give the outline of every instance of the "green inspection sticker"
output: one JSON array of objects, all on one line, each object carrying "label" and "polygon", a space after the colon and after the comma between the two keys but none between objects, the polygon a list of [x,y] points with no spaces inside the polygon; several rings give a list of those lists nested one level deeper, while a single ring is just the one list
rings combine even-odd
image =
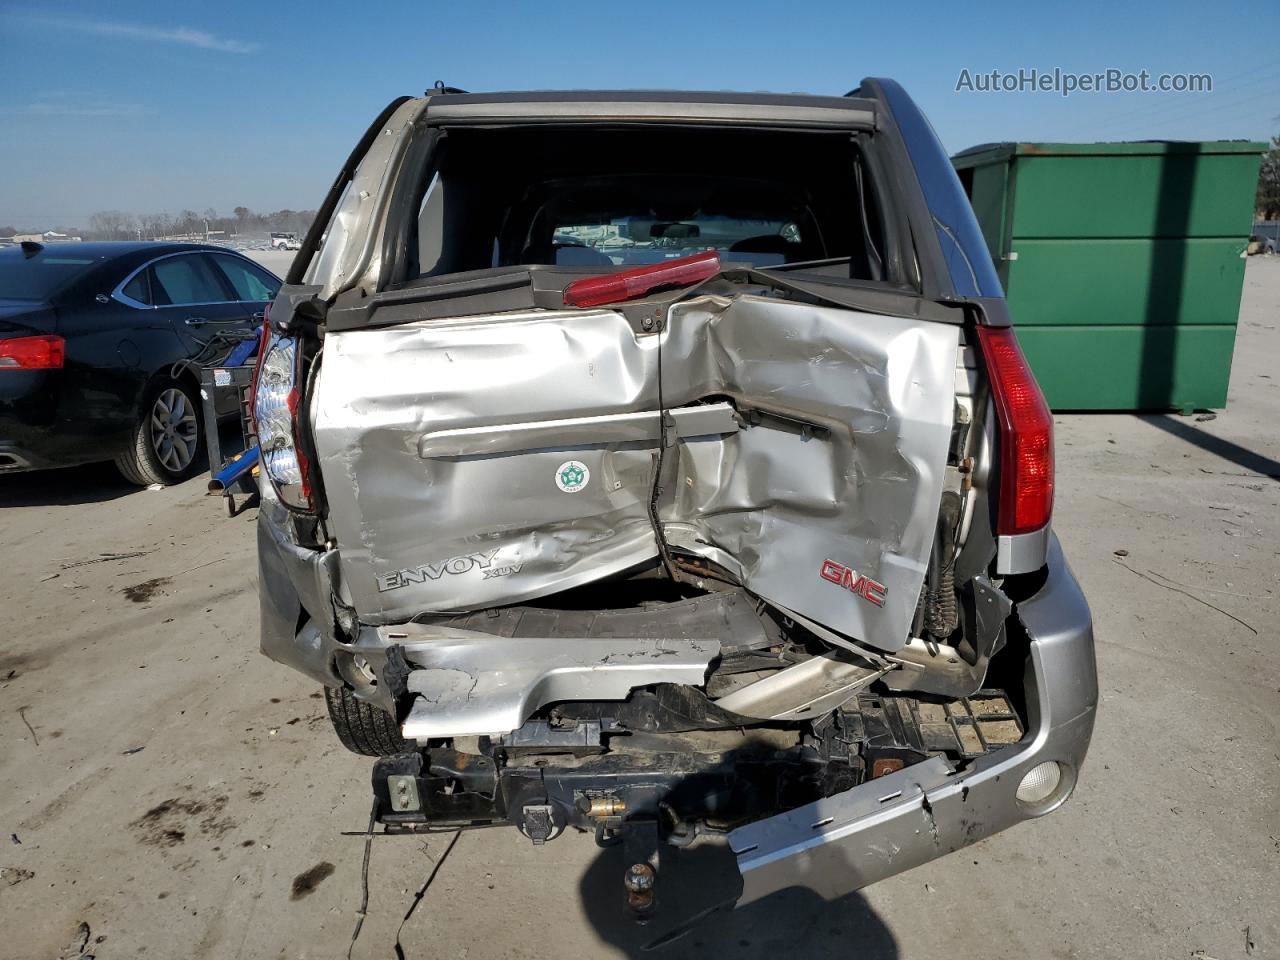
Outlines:
[{"label": "green inspection sticker", "polygon": [[587,466],[579,461],[573,460],[561,464],[557,469],[555,475],[555,482],[561,491],[567,493],[577,493],[586,487],[590,479],[590,472]]}]

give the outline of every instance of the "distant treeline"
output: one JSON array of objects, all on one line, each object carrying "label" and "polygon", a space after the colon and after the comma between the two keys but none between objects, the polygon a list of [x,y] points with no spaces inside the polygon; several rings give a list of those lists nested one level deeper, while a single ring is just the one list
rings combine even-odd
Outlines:
[{"label": "distant treeline", "polygon": [[[116,210],[95,211],[83,227],[60,225],[52,228],[88,240],[152,239],[174,235],[209,235],[215,239],[227,240],[234,236],[257,237],[273,232],[293,233],[302,238],[315,216],[315,210],[298,211],[286,209],[261,214],[243,206],[237,206],[230,216],[220,215],[214,208],[203,211],[183,210],[174,216],[168,213],[137,214]],[[42,232],[51,228],[47,226],[34,227],[0,226],[0,236]]]},{"label": "distant treeline", "polygon": [[1256,214],[1259,219],[1268,220],[1280,218],[1280,136],[1272,137],[1270,150],[1263,155],[1256,197]]}]

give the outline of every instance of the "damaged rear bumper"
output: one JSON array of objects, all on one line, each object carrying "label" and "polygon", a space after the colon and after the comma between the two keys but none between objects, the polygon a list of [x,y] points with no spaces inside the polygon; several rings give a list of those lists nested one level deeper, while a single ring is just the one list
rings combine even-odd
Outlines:
[{"label": "damaged rear bumper", "polygon": [[[954,851],[1011,826],[1055,810],[1071,794],[1091,738],[1097,702],[1097,682],[1091,614],[1055,537],[1051,543],[1047,581],[1033,597],[1017,606],[1016,612],[1031,641],[1024,679],[1029,730],[1023,741],[978,758],[959,770],[939,756],[823,800],[735,829],[729,839],[745,884],[739,903],[749,903],[788,887],[805,887],[827,898],[837,897]],[[1058,763],[1062,779],[1048,797],[1030,805],[1015,796],[1024,775],[1047,760]]]},{"label": "damaged rear bumper", "polygon": [[[954,766],[939,756],[732,831],[728,838],[744,880],[740,903],[750,903],[781,889],[800,886],[831,899],[894,875],[1058,808],[1072,792],[1091,737],[1098,698],[1092,622],[1088,606],[1055,537],[1050,544],[1045,582],[1034,595],[1016,605],[1014,614],[1028,640],[1023,679],[1026,735],[1019,741]],[[385,660],[387,643],[415,647],[412,636],[395,636],[387,629],[362,631],[361,643],[349,646],[334,639],[329,591],[338,579],[332,553],[313,553],[298,547],[277,523],[260,522],[264,653],[330,685],[341,683],[334,656],[358,652],[376,672]],[[558,670],[552,662],[527,663],[534,672],[515,687],[537,693],[537,703],[588,696],[589,689],[615,672],[620,677],[640,669],[639,683],[696,683],[712,653],[695,640],[666,642],[655,658],[651,641],[634,640],[619,662],[602,663],[592,683],[578,690],[581,670]],[[1048,760],[1058,764],[1061,779],[1050,795],[1030,805],[1017,799],[1018,786],[1029,771]],[[523,700],[485,724],[468,723],[468,732],[508,729],[530,711]],[[394,709],[381,685],[368,693],[385,709]],[[427,738],[448,735],[439,729],[411,731]],[[519,812],[522,801],[514,793],[505,807]],[[620,656],[616,648],[600,656],[601,661]]]}]

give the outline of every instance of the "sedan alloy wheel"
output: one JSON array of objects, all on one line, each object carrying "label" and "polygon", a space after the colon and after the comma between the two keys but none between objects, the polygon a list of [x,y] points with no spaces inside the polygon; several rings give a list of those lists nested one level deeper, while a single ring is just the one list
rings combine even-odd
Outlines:
[{"label": "sedan alloy wheel", "polygon": [[152,407],[149,426],[151,443],[157,458],[166,469],[176,474],[185,470],[191,463],[196,454],[198,445],[198,428],[195,410],[184,392],[172,387],[162,391],[156,398]]}]

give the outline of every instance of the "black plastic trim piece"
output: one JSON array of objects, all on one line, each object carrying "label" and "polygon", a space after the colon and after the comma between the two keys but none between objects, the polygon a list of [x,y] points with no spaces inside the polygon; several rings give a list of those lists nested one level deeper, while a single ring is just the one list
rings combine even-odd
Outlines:
[{"label": "black plastic trim piece", "polygon": [[928,121],[899,83],[886,77],[863,80],[863,85],[876,91],[894,122],[927,205],[931,222],[929,232],[936,240],[937,248],[951,281],[954,295],[961,297],[1003,297],[1003,290],[981,231],[951,162]]},{"label": "black plastic trim piece", "polygon": [[894,206],[902,218],[906,249],[910,249],[913,255],[915,279],[924,295],[935,298],[952,298],[955,292],[938,243],[927,201],[915,174],[909,150],[892,112],[889,108],[878,80],[868,77],[850,96],[871,96],[883,103],[879,115],[881,122],[876,138],[883,173],[893,186]]},{"label": "black plastic trim piece", "polygon": [[[387,327],[411,322],[530,309],[563,309],[563,289],[576,278],[606,273],[594,267],[568,267],[549,265],[519,265],[418,280],[411,285],[381,293],[348,306],[333,305],[326,318],[328,332]],[[817,274],[802,276],[794,272],[773,272],[728,264],[720,274],[698,285],[676,292],[610,305],[609,309],[624,310],[643,305],[663,311],[670,303],[708,292],[705,288],[713,282],[745,283],[791,291],[830,305],[881,314],[912,317],[946,323],[962,324],[966,316],[960,305],[932,300],[909,290]]]}]

